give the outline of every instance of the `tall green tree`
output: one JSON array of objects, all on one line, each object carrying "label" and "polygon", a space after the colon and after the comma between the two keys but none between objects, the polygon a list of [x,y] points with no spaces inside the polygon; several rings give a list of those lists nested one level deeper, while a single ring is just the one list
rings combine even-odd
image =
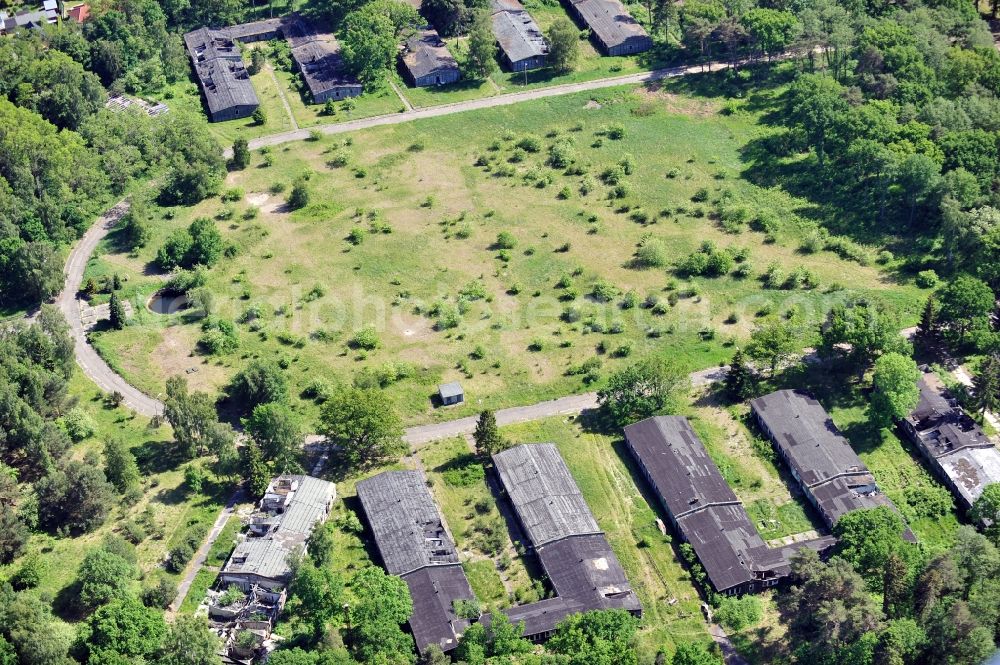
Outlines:
[{"label": "tall green tree", "polygon": [[506,441],[499,431],[494,411],[485,410],[480,413],[473,436],[476,444],[477,454],[488,461],[494,454],[506,448]]},{"label": "tall green tree", "polygon": [[984,531],[996,547],[1000,547],[1000,483],[993,483],[986,486],[979,497],[974,502],[970,512],[970,518],[975,522],[981,524],[989,524]]},{"label": "tall green tree", "polygon": [[221,645],[219,639],[210,631],[205,617],[198,615],[180,614],[168,628],[161,653],[155,660],[156,665],[222,665],[222,660],[218,653]]},{"label": "tall green tree", "polygon": [[787,113],[792,123],[803,130],[807,137],[810,147],[814,147],[820,168],[825,166],[827,154],[827,141],[837,125],[847,114],[848,107],[843,88],[836,80],[829,76],[816,74],[806,74],[799,77],[791,86],[788,93]]},{"label": "tall green tree", "polygon": [[379,567],[369,566],[358,572],[353,579],[350,586],[354,601],[350,608],[350,620],[349,641],[356,658],[364,662],[377,662],[381,659],[395,663],[412,663],[414,659],[412,652],[412,640],[400,627],[408,621],[413,611],[413,605],[407,585],[401,578],[388,575]]},{"label": "tall green tree", "polygon": [[375,389],[340,388],[334,392],[330,399],[323,405],[320,417],[320,430],[351,464],[367,463],[389,459],[400,455],[405,449],[402,439],[402,422],[393,404],[383,391]]},{"label": "tall green tree", "polygon": [[913,410],[919,399],[919,388],[917,384],[920,377],[920,371],[912,358],[892,351],[882,356],[876,361],[872,380],[873,390],[870,400],[870,417],[873,423],[881,427],[890,427],[894,421],[904,418]]},{"label": "tall green tree", "polygon": [[976,408],[980,413],[1000,411],[1000,354],[994,352],[982,360],[978,369],[973,378],[973,402]]},{"label": "tall green tree", "polygon": [[325,633],[327,624],[343,612],[343,582],[329,567],[317,567],[310,558],[299,562],[290,590],[293,598],[297,600],[298,614],[313,625],[313,639],[319,640]]},{"label": "tall green tree", "polygon": [[752,395],[756,381],[753,371],[745,362],[744,355],[741,350],[737,350],[732,359],[725,377],[724,383],[726,391],[732,400],[741,401],[748,398]]},{"label": "tall green tree", "polygon": [[103,450],[105,475],[109,481],[119,492],[124,493],[138,485],[140,480],[139,470],[134,456],[124,440],[119,437],[111,437],[105,441]]},{"label": "tall green tree", "polygon": [[122,656],[130,658],[148,658],[159,654],[162,643],[166,633],[166,625],[162,613],[157,609],[147,608],[133,596],[127,594],[96,610],[89,620],[90,633],[87,640],[91,660],[115,660],[114,656]]},{"label": "tall green tree", "polygon": [[220,435],[218,420],[213,399],[206,393],[197,391],[189,393],[186,379],[181,376],[167,378],[164,416],[174,429],[174,437],[182,459],[189,460],[213,447],[215,441]]},{"label": "tall green tree", "polygon": [[794,322],[772,319],[755,327],[745,348],[745,355],[753,361],[764,364],[769,367],[769,372],[772,377],[781,363],[787,360],[799,349],[801,341],[801,333]]},{"label": "tall green tree", "polygon": [[109,323],[112,328],[120,330],[124,328],[127,322],[124,308],[120,299],[116,292],[111,293],[109,305]]},{"label": "tall green tree", "polygon": [[549,44],[548,64],[558,72],[569,72],[575,69],[580,54],[580,32],[570,20],[565,18],[559,18],[551,24],[546,32],[546,37]]},{"label": "tall green tree", "polygon": [[853,567],[866,581],[872,591],[881,591],[883,587],[883,576],[888,558],[894,554],[905,558],[909,553],[906,542],[901,538],[906,527],[901,517],[892,509],[886,506],[880,506],[875,508],[855,510],[841,517],[834,526],[834,534],[838,537],[837,555],[850,563]]},{"label": "tall green tree", "polygon": [[[245,169],[250,164],[251,156],[247,139],[243,137],[239,137],[234,141],[233,150],[232,165],[234,169],[239,170]],[[259,49],[255,49],[254,53],[258,53]]]},{"label": "tall green tree", "polygon": [[276,470],[281,473],[296,472],[302,468],[299,462],[304,436],[299,418],[284,404],[272,402],[256,406],[249,418],[244,420],[244,425],[248,433],[258,445],[265,460],[273,463]]},{"label": "tall green tree", "polygon": [[943,287],[938,295],[940,306],[939,320],[957,335],[957,343],[964,344],[968,334],[973,329],[986,326],[989,315],[993,312],[995,305],[995,295],[986,283],[976,278],[962,275],[958,277]]},{"label": "tall green tree", "polygon": [[615,423],[622,426],[674,409],[682,393],[690,387],[687,375],[677,364],[664,358],[652,358],[632,365],[613,374],[605,387],[598,391],[598,403]]},{"label": "tall green tree", "polygon": [[857,298],[831,308],[820,331],[821,340],[816,352],[824,359],[838,359],[861,375],[882,355],[890,352],[909,353],[909,344],[900,334],[900,322],[898,316],[881,302]]},{"label": "tall green tree", "polygon": [[491,17],[488,11],[481,9],[473,14],[468,40],[468,51],[465,59],[463,74],[468,78],[479,80],[488,78],[497,71],[497,50],[496,39],[492,29]]},{"label": "tall green tree", "polygon": [[557,626],[556,632],[547,644],[547,648],[555,653],[567,656],[569,665],[636,665],[637,655],[632,643],[638,628],[638,620],[623,610],[598,610],[570,615]]}]

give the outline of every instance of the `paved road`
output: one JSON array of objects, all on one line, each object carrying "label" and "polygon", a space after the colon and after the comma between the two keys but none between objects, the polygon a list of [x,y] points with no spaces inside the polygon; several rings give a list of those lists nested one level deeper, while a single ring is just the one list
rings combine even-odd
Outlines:
[{"label": "paved road", "polygon": [[224,528],[229,519],[235,512],[237,505],[247,500],[243,492],[240,488],[231,496],[226,505],[217,518],[206,539],[201,545],[188,565],[185,574],[177,588],[177,595],[168,608],[168,618],[178,611],[192,584],[197,574],[205,563],[210,550]]},{"label": "paved road", "polygon": [[[581,393],[530,405],[497,410],[495,414],[498,425],[502,426],[562,415],[574,415],[586,410],[595,409],[598,405],[596,392]],[[478,416],[470,416],[444,422],[406,428],[403,439],[413,448],[436,440],[461,436],[474,432]],[[690,375],[691,386],[698,387],[723,379],[729,366],[718,366],[694,372]]]},{"label": "paved road", "polygon": [[[326,134],[339,134],[378,126],[405,123],[418,119],[444,116],[467,111],[511,105],[528,101],[625,85],[640,84],[697,73],[720,70],[729,67],[728,63],[709,63],[705,65],[680,66],[621,76],[604,78],[585,82],[565,84],[454,103],[408,110],[403,112],[316,126],[309,128],[273,134],[248,141],[251,149],[307,139],[313,130]],[[226,156],[231,156],[231,149],[227,149]]]},{"label": "paved road", "polygon": [[64,288],[57,297],[56,304],[67,320],[74,342],[76,359],[84,374],[104,391],[108,393],[118,392],[124,397],[123,402],[125,406],[142,415],[150,417],[163,413],[163,403],[146,395],[131,385],[122,377],[113,371],[88,342],[81,318],[80,305],[77,297],[88,261],[99,243],[115,226],[129,208],[129,202],[123,199],[110,209],[91,226],[70,253],[64,270],[65,276]]}]

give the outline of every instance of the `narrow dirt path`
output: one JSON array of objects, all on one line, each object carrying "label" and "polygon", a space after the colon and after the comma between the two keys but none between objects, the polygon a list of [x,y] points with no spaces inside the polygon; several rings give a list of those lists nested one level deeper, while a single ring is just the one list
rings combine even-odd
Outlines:
[{"label": "narrow dirt path", "polygon": [[403,104],[405,108],[406,112],[411,112],[415,109],[412,104],[399,88],[394,81],[390,81],[389,83],[392,89]]},{"label": "narrow dirt path", "polygon": [[278,93],[280,99],[291,124],[295,130],[299,130],[299,126],[281,85],[276,76],[273,66],[267,63],[266,67]]}]

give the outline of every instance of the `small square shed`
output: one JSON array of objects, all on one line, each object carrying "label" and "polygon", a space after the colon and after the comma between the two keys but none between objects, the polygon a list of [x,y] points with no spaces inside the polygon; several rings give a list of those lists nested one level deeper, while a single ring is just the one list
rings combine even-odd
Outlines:
[{"label": "small square shed", "polygon": [[456,382],[452,382],[439,385],[439,394],[441,402],[443,406],[458,404],[464,401],[464,392],[460,383]]}]

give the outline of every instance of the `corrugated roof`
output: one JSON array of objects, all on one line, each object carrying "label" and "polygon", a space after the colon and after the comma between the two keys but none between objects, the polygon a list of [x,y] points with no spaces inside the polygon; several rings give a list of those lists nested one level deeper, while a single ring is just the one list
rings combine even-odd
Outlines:
[{"label": "corrugated roof", "polygon": [[281,475],[272,480],[272,487],[281,482],[290,483],[293,489],[287,496],[282,512],[273,513],[263,508],[267,498],[262,501],[262,507],[252,516],[252,520],[265,522],[271,526],[263,536],[249,536],[236,546],[222,570],[225,575],[255,575],[287,583],[290,572],[288,556],[301,550],[317,522],[324,521],[335,495],[335,488],[332,483],[304,475]]},{"label": "corrugated roof", "polygon": [[[855,510],[883,506],[896,507],[878,488],[874,477],[841,434],[821,404],[808,392],[796,390],[781,390],[750,401],[752,409],[788,462],[803,488],[810,495],[826,523],[832,528],[843,515]],[[907,529],[906,538],[913,539],[912,533]]]},{"label": "corrugated roof", "polygon": [[423,475],[417,471],[387,471],[357,483],[356,490],[386,569],[390,574],[401,576],[408,584],[415,608],[409,622],[419,651],[423,652],[432,643],[447,651],[457,646],[458,637],[469,623],[453,614],[453,601],[474,598],[453,543],[443,524]]},{"label": "corrugated roof", "polygon": [[521,522],[526,529],[540,563],[558,597],[503,610],[513,622],[525,621],[525,635],[538,635],[552,630],[568,614],[592,610],[618,608],[641,613],[641,605],[608,541],[599,528],[556,447],[550,443],[518,445],[493,456],[495,468]]},{"label": "corrugated roof", "polygon": [[259,102],[236,44],[225,32],[201,28],[184,35],[184,40],[209,109],[213,115],[223,110],[237,106],[249,105],[256,106]]},{"label": "corrugated roof", "polygon": [[501,50],[512,63],[548,54],[548,47],[541,30],[533,18],[517,0],[491,0],[493,31]]},{"label": "corrugated roof", "polygon": [[[403,65],[414,79],[417,79],[443,72],[451,72],[458,71],[458,63],[452,55],[436,30],[420,30],[406,41],[406,48],[402,56]],[[449,383],[445,386],[458,386],[459,394],[463,388],[456,383]]]},{"label": "corrugated roof", "polygon": [[425,566],[457,563],[459,559],[455,546],[445,529],[435,504],[422,475],[416,471],[387,471],[357,483],[356,490],[367,516],[386,569],[392,575],[402,575]]},{"label": "corrugated roof", "polygon": [[832,539],[800,543],[785,549],[770,549],[760,536],[753,523],[691,427],[686,418],[677,416],[647,418],[624,429],[629,446],[663,505],[673,518],[684,539],[691,544],[716,590],[721,591],[757,580],[772,580],[789,574],[789,556],[802,547],[822,549],[832,544]]},{"label": "corrugated roof", "polygon": [[548,543],[568,536],[601,533],[599,528],[584,499],[556,447],[550,443],[516,445],[493,456],[495,467],[508,494],[534,547],[538,548]]},{"label": "corrugated roof", "polygon": [[641,38],[648,39],[648,34],[619,0],[571,0],[574,7],[582,19],[595,34],[603,44],[610,48],[621,45],[630,39]]}]

